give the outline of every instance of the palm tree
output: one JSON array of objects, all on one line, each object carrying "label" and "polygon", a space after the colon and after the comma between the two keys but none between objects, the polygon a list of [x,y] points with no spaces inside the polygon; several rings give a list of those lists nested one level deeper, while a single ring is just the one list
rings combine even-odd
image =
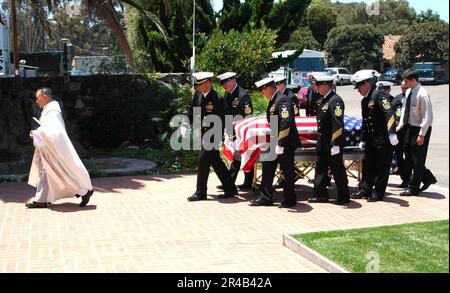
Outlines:
[{"label": "palm tree", "polygon": [[[151,12],[145,9],[138,3],[134,0],[81,0],[81,4],[86,6],[90,12],[95,14],[106,25],[116,38],[118,41],[131,66],[134,66],[134,57],[125,33],[122,29],[116,7],[120,6],[123,11],[123,4],[128,5],[144,13],[156,26],[166,38],[166,32],[158,18],[158,17]],[[48,15],[52,10],[55,7],[69,3],[72,0],[22,0],[18,2],[30,2],[36,10],[40,21],[50,30],[50,26],[48,20]],[[169,6],[169,0],[163,0],[164,5]]]}]

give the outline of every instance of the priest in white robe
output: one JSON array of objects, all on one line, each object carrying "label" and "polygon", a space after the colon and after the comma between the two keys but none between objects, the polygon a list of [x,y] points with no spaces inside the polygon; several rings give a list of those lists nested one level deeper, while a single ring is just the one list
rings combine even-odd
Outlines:
[{"label": "priest in white robe", "polygon": [[36,188],[36,193],[33,202],[25,205],[29,208],[46,208],[49,203],[53,203],[58,199],[74,197],[83,197],[79,207],[85,207],[93,193],[93,189],[88,172],[76,152],[67,134],[59,103],[53,100],[53,95],[51,89],[47,88],[41,88],[36,93],[36,102],[42,110],[38,128],[30,132],[30,137],[33,141],[35,147],[35,151],[29,177],[28,183]]}]

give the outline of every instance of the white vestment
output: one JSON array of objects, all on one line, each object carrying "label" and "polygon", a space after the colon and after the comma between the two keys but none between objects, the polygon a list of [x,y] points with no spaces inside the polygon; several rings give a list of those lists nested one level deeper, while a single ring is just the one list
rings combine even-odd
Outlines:
[{"label": "white vestment", "polygon": [[53,101],[45,105],[39,121],[41,125],[38,129],[33,132],[35,149],[33,160],[29,176],[28,184],[37,187],[36,197],[41,202],[48,202],[52,203],[58,199],[72,197],[76,195],[84,195],[93,188],[91,182],[88,172],[76,152],[67,134],[62,116],[61,109],[57,101]]}]

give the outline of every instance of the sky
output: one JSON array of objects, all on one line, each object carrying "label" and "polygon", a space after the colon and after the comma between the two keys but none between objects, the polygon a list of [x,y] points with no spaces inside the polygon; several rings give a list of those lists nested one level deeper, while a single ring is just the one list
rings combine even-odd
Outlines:
[{"label": "sky", "polygon": [[[431,9],[439,14],[442,19],[449,22],[449,0],[410,0],[409,2],[411,7],[412,7],[419,13],[426,10]],[[221,0],[212,0],[215,11],[221,10],[223,1]],[[362,0],[358,1],[352,0],[340,0],[339,2],[343,3],[356,2],[362,2],[371,3],[375,1],[371,0]],[[337,2],[334,0],[332,0],[332,2]]]}]

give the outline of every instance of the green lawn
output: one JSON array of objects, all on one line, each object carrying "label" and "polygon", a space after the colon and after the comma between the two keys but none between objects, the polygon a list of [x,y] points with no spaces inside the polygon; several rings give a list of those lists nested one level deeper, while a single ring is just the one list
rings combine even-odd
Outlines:
[{"label": "green lawn", "polygon": [[[378,262],[379,272],[449,272],[449,221],[443,221],[419,223],[382,227],[311,233],[294,235],[296,239],[351,272],[367,272],[366,267],[376,270]],[[375,261],[379,254],[379,262]]]}]

